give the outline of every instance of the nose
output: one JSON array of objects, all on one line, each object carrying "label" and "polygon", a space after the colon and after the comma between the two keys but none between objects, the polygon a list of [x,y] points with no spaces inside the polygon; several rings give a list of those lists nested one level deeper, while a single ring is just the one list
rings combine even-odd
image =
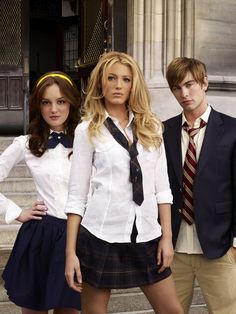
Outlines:
[{"label": "nose", "polygon": [[54,102],[52,102],[51,107],[51,112],[53,113],[57,112],[57,104]]},{"label": "nose", "polygon": [[184,86],[182,86],[181,91],[181,97],[186,98],[188,97],[188,89]]},{"label": "nose", "polygon": [[122,80],[118,78],[116,82],[116,88],[120,89],[121,87],[122,89]]}]

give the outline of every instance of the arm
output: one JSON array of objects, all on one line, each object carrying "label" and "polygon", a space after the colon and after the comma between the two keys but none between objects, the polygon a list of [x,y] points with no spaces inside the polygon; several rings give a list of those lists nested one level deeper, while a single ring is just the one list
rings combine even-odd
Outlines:
[{"label": "arm", "polygon": [[234,235],[233,242],[232,251],[234,256],[235,262],[236,260],[236,144],[235,144],[233,152],[233,192],[234,197],[233,214],[233,237]]},{"label": "arm", "polygon": [[169,267],[172,262],[174,253],[173,248],[172,239],[171,216],[171,204],[173,199],[169,184],[169,180],[167,170],[167,166],[165,150],[163,142],[160,148],[160,154],[157,163],[155,171],[156,171],[156,195],[158,206],[158,215],[162,230],[162,236],[159,242],[157,253],[157,261],[158,265],[161,265],[159,272],[163,271],[167,267]]},{"label": "arm", "polygon": [[66,214],[71,213],[79,215],[83,217],[85,210],[89,191],[92,169],[93,157],[94,149],[88,137],[86,125],[82,123],[78,125],[75,131],[75,136],[73,146],[72,164],[71,165],[69,184],[69,192],[66,206],[65,211]]},{"label": "arm", "polygon": [[172,240],[171,221],[171,211],[170,204],[160,204],[158,205],[159,209],[159,216],[162,229],[162,235],[158,245],[157,256],[157,261],[158,265],[161,265],[159,272],[163,271],[165,268],[170,266],[172,262],[174,253],[173,248]]},{"label": "arm", "polygon": [[[9,174],[13,167],[19,163],[20,161],[24,160],[25,148],[27,137],[25,136],[20,136],[15,138],[12,144],[7,147],[0,157],[0,182],[7,178]],[[19,206],[9,199],[0,193],[0,214],[5,214],[5,219],[6,223],[10,223],[14,220],[20,217],[22,210]]]},{"label": "arm", "polygon": [[68,198],[65,211],[68,216],[67,225],[66,259],[65,274],[68,285],[77,292],[81,292],[82,288],[82,278],[79,260],[76,255],[76,246],[78,233],[80,224],[85,211],[89,190],[92,168],[93,148],[87,136],[87,130],[84,125],[80,125],[76,128],[73,148],[72,163],[71,167]]},{"label": "arm", "polygon": [[67,227],[66,251],[66,259],[65,274],[67,282],[69,286],[69,287],[78,292],[81,292],[82,288],[82,277],[80,269],[80,265],[79,260],[76,255],[76,245],[79,227],[81,220],[81,216],[74,214],[68,214]]},{"label": "arm", "polygon": [[[41,220],[42,216],[46,214],[47,209],[42,202],[35,202],[30,208],[23,210],[16,204],[11,200],[6,197],[0,193],[0,214],[5,213],[5,219],[6,223],[10,223],[15,219],[22,223],[32,219]],[[0,159],[0,182],[7,178],[10,172],[13,168],[15,166],[24,159],[27,139],[27,136],[20,136],[15,138],[12,144],[7,147],[5,151],[1,154]]]}]

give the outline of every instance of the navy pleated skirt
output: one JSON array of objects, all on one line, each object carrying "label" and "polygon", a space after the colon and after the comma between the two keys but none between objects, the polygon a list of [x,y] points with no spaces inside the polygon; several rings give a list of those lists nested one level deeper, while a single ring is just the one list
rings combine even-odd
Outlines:
[{"label": "navy pleated skirt", "polygon": [[79,310],[81,308],[80,301],[80,294],[71,289],[67,284],[65,277],[65,256],[66,234],[66,220],[57,218],[47,215],[41,221],[32,220],[25,223],[21,226],[19,231],[11,254],[2,276],[5,282],[5,287],[10,300],[19,306],[39,311],[43,311],[58,308],[74,308]]},{"label": "navy pleated skirt", "polygon": [[77,243],[77,253],[80,263],[83,281],[97,288],[104,288],[117,289],[139,287],[157,282],[166,278],[171,275],[171,271],[168,267],[161,273],[157,272],[161,266],[157,266],[157,255],[158,239],[147,242],[139,243],[109,243],[96,237],[81,225],[80,226]]}]

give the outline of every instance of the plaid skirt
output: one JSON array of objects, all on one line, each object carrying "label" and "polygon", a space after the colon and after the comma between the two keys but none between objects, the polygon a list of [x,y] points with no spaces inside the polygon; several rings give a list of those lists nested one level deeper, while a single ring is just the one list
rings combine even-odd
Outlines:
[{"label": "plaid skirt", "polygon": [[155,239],[148,242],[136,243],[110,243],[96,237],[81,225],[80,226],[77,243],[77,255],[80,261],[82,275],[83,281],[97,288],[121,289],[126,288],[138,287],[154,283],[164,279],[171,275],[171,271],[168,267],[161,273],[157,272],[161,266],[157,266],[157,249],[159,239]]},{"label": "plaid skirt", "polygon": [[66,220],[47,215],[41,220],[33,220],[23,223],[19,231],[11,254],[3,273],[4,285],[10,300],[18,306],[40,311],[44,311],[57,308],[70,308],[81,309],[80,298],[80,294],[69,288],[64,275],[65,269],[66,222]]}]

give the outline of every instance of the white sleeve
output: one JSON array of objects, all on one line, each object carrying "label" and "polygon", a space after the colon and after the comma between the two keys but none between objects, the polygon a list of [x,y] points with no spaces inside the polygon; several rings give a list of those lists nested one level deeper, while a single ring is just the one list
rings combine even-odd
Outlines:
[{"label": "white sleeve", "polygon": [[94,150],[93,146],[88,137],[87,124],[83,122],[76,127],[73,148],[72,162],[70,174],[69,187],[69,192],[66,206],[65,211],[66,214],[71,213],[77,214],[83,217],[86,207],[87,200],[89,192],[91,175],[92,171],[93,155]]},{"label": "white sleeve", "polygon": [[164,203],[168,203],[172,204],[173,200],[172,192],[171,191],[170,187],[168,174],[167,169],[167,165],[165,149],[164,145],[162,140],[162,143],[159,149],[159,157],[157,162],[155,172],[156,170],[156,193],[157,203],[159,204]]},{"label": "white sleeve", "polygon": [[[7,148],[0,156],[0,182],[1,182],[8,177],[9,173],[14,166],[18,163],[24,159],[25,146],[26,142],[26,136],[21,136],[14,139],[13,143],[9,146]],[[10,223],[19,216],[22,210],[19,206],[5,196],[1,193],[0,194],[0,215],[5,214],[5,219],[6,223]]]}]

